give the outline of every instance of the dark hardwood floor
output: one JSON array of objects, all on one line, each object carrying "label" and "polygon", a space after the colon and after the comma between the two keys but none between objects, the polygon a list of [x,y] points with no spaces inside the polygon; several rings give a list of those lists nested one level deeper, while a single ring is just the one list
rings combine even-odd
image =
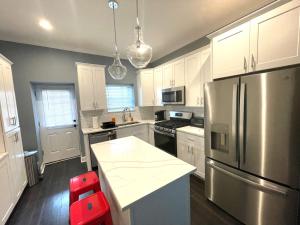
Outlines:
[{"label": "dark hardwood floor", "polygon": [[[44,179],[38,184],[30,188],[26,188],[19,202],[7,223],[7,225],[68,225],[69,207],[69,194],[68,189],[69,179],[86,171],[85,167],[80,162],[80,158],[74,159],[47,166],[45,170]],[[240,223],[222,210],[207,200],[204,195],[204,182],[195,176],[191,176],[191,213],[192,225],[240,225]]]}]

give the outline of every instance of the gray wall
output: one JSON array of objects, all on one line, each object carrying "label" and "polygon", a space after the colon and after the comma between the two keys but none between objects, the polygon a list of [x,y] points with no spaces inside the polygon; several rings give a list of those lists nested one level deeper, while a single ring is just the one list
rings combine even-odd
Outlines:
[{"label": "gray wall", "polygon": [[155,67],[167,62],[178,57],[179,57],[192,51],[200,48],[209,44],[211,40],[206,37],[203,37],[199,39],[186,45],[183,47],[176,50],[161,58],[157,60],[156,60],[149,65],[149,67]]},{"label": "gray wall", "polygon": [[[0,53],[9,59],[14,63],[12,67],[18,110],[23,141],[24,149],[34,149],[38,147],[38,143],[36,129],[36,125],[34,117],[31,83],[74,83],[78,100],[78,88],[75,62],[91,63],[93,64],[110,65],[112,62],[112,58],[108,57],[87,54],[54,49],[10,42],[0,41]],[[123,61],[129,71],[125,79],[121,81],[122,83],[133,84],[136,91],[136,70],[132,67],[128,61]],[[113,80],[106,71],[106,83],[120,83],[120,81]]]}]

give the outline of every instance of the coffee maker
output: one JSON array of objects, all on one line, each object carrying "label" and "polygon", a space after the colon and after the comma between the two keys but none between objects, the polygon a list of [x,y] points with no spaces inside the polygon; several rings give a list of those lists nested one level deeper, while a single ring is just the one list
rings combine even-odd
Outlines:
[{"label": "coffee maker", "polygon": [[156,111],[155,114],[155,121],[162,121],[166,119],[166,110],[159,110],[161,111]]}]

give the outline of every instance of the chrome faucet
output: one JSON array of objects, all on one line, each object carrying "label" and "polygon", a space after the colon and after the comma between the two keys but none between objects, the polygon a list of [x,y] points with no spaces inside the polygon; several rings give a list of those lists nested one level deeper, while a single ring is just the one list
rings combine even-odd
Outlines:
[{"label": "chrome faucet", "polygon": [[123,113],[122,118],[123,122],[126,122],[127,121],[126,116],[126,112],[129,112],[129,118],[131,118],[131,114],[130,109],[129,107],[125,107],[123,110]]}]

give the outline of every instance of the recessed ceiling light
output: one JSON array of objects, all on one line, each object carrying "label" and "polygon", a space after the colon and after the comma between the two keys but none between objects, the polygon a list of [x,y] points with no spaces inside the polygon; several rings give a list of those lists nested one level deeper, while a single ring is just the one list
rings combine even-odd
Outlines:
[{"label": "recessed ceiling light", "polygon": [[53,29],[53,27],[49,21],[45,19],[42,19],[39,21],[39,25],[44,29],[49,31]]}]

